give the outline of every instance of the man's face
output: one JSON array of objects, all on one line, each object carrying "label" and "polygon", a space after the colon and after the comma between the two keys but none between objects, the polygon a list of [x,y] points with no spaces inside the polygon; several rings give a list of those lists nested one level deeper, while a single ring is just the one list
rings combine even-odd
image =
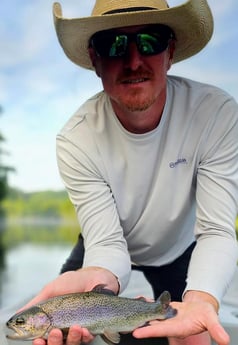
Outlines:
[{"label": "man's face", "polygon": [[[157,55],[142,55],[138,50],[135,42],[129,42],[127,53],[124,56],[115,58],[98,56],[93,48],[89,48],[89,52],[97,74],[101,78],[104,89],[111,99],[115,111],[116,113],[118,109],[131,112],[139,112],[147,110],[157,102],[163,94],[165,97],[167,71],[171,67],[174,48],[174,44],[169,43],[169,47]],[[142,26],[137,26],[122,28],[115,30],[119,34],[128,34],[137,33],[148,27],[144,25]]]}]

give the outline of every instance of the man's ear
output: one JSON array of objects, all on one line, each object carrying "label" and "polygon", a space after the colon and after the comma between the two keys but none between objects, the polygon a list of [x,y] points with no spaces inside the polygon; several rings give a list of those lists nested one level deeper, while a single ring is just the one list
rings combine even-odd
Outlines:
[{"label": "man's ear", "polygon": [[173,58],[175,49],[176,49],[175,44],[175,40],[171,40],[169,43],[168,50],[169,57],[168,62],[168,70],[169,70],[173,62]]}]

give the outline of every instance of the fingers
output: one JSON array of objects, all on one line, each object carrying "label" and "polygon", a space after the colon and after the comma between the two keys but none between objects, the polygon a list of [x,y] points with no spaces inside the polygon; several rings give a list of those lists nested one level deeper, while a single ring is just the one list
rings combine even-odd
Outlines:
[{"label": "fingers", "polygon": [[133,336],[136,338],[142,338],[157,337],[178,336],[178,334],[173,334],[176,332],[173,332],[173,328],[179,326],[174,326],[172,322],[172,325],[169,319],[165,321],[152,321],[149,326],[143,327],[137,329],[133,332]]},{"label": "fingers", "polygon": [[33,341],[33,345],[80,345],[82,342],[87,343],[93,340],[94,337],[92,336],[88,330],[77,325],[73,325],[69,330],[69,332],[66,341],[63,339],[63,335],[60,329],[54,329],[50,332],[48,337],[47,342],[45,340],[41,339],[36,339]]},{"label": "fingers", "polygon": [[[87,343],[93,340],[93,337],[88,330],[77,325],[75,325],[71,327],[68,334],[66,342],[66,345],[78,345],[82,343],[82,342]],[[56,344],[50,344],[50,343],[47,345],[56,345]],[[58,344],[57,345],[61,345],[62,344]]]},{"label": "fingers", "polygon": [[46,341],[42,339],[36,339],[31,343],[34,345],[46,345]]},{"label": "fingers", "polygon": [[230,342],[230,338],[228,334],[221,325],[222,324],[217,323],[213,323],[215,324],[209,325],[208,324],[208,328],[207,326],[209,332],[211,336],[218,345],[228,345]]},{"label": "fingers", "polygon": [[[63,336],[62,332],[58,329],[53,329],[49,334],[47,342],[47,345],[63,345]],[[33,345],[37,345],[35,344],[33,343]]]},{"label": "fingers", "polygon": [[62,332],[58,329],[53,329],[49,334],[48,339],[47,341],[42,339],[35,339],[32,344],[35,345],[63,345],[63,336]]},{"label": "fingers", "polygon": [[205,315],[203,324],[205,329],[207,330],[214,341],[219,345],[229,345],[230,341],[230,338],[228,334],[222,326],[219,320],[217,313],[215,312],[214,311],[213,307],[209,306],[211,307],[206,309],[206,315]]},{"label": "fingers", "polygon": [[204,332],[197,335],[191,336],[188,337],[183,339],[175,338],[169,338],[169,345],[209,345],[207,344],[211,345],[211,339],[208,333],[209,332]]}]

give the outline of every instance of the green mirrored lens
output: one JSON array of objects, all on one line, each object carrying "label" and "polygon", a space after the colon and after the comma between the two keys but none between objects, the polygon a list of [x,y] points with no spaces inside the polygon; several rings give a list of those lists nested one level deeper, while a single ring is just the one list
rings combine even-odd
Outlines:
[{"label": "green mirrored lens", "polygon": [[158,54],[162,52],[167,48],[169,40],[164,38],[159,35],[153,34],[143,33],[137,35],[137,45],[139,52],[143,55],[153,55]]},{"label": "green mirrored lens", "polygon": [[119,57],[125,55],[125,51],[126,53],[128,39],[126,35],[116,35],[113,41],[113,43],[111,43],[111,48],[110,46],[109,55],[107,56],[114,57]]},{"label": "green mirrored lens", "polygon": [[137,35],[138,48],[140,53],[144,55],[150,55],[155,53],[157,45],[157,39],[149,34],[145,33],[144,35],[143,33]]},{"label": "green mirrored lens", "polygon": [[95,34],[93,38],[92,39],[92,44],[98,55],[102,57],[120,57],[124,55],[125,55],[126,49],[127,49],[128,39],[127,35],[120,35],[110,32],[100,32],[96,34]]}]

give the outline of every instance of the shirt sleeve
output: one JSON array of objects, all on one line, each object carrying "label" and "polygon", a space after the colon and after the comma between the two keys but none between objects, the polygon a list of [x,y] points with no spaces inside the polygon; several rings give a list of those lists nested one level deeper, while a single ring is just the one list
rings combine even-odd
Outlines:
[{"label": "shirt sleeve", "polygon": [[197,179],[196,194],[197,206],[195,232],[197,240],[197,244],[192,255],[189,267],[186,290],[199,290],[208,292],[212,295],[220,302],[231,280],[235,270],[237,262],[238,252],[235,230],[235,220],[237,215],[238,201],[238,108],[236,103],[231,99],[223,104],[217,111],[217,115],[210,124],[206,134],[197,173]]},{"label": "shirt sleeve", "polygon": [[117,212],[116,205],[110,188],[106,182],[98,168],[100,158],[95,155],[94,160],[83,150],[62,135],[57,135],[57,158],[59,170],[71,200],[76,210],[84,241],[85,251],[83,266],[96,266],[105,268],[111,271],[118,279],[120,286],[120,292],[124,290],[129,280],[131,268],[131,264],[126,242]]}]

